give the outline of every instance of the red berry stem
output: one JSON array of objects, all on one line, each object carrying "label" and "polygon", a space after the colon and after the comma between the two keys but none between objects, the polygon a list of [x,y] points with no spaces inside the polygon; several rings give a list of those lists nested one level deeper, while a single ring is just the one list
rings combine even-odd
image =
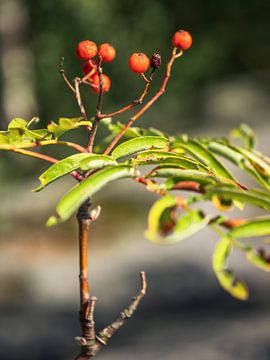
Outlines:
[{"label": "red berry stem", "polygon": [[183,55],[183,50],[180,50],[177,54],[177,48],[175,47],[172,52],[172,55],[167,65],[166,75],[160,88],[156,94],[131,118],[130,119],[122,130],[117,135],[109,145],[105,151],[104,154],[110,154],[114,147],[122,137],[125,133],[132,125],[148,108],[152,106],[155,101],[164,93],[171,74],[171,69],[173,64],[175,60]]},{"label": "red berry stem", "polygon": [[80,86],[81,80],[81,79],[77,77],[74,79],[75,87],[75,93],[76,99],[80,109],[81,114],[84,120],[86,120],[88,119],[84,105],[82,101],[79,86]]},{"label": "red berry stem", "polygon": [[149,79],[147,79],[143,72],[141,75],[144,80],[146,84],[139,98],[135,100],[131,103],[120,109],[110,113],[102,114],[99,115],[99,119],[102,119],[108,117],[113,117],[118,115],[129,110],[138,105],[142,104],[142,103],[144,99],[147,94],[148,89],[152,80],[154,72],[154,69],[153,69],[150,75]]},{"label": "red berry stem", "polygon": [[98,70],[99,84],[99,91],[96,109],[96,113],[94,121],[91,129],[89,133],[89,137],[88,141],[87,150],[89,153],[93,152],[93,147],[95,138],[99,123],[100,119],[101,109],[102,104],[103,92],[102,69],[101,65],[102,63],[102,58],[99,54],[99,60],[97,70]]}]

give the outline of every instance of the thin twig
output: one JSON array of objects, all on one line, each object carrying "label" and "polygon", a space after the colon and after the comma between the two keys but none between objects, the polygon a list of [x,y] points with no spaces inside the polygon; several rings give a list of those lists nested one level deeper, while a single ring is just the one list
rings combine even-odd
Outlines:
[{"label": "thin twig", "polygon": [[144,271],[140,272],[141,284],[141,289],[138,295],[134,296],[133,300],[129,306],[123,310],[113,323],[106,327],[95,336],[95,333],[94,311],[97,298],[91,296],[88,309],[89,313],[88,318],[88,332],[83,331],[83,337],[76,337],[75,339],[81,347],[81,352],[76,358],[76,360],[87,360],[95,356],[100,351],[102,347],[106,345],[115,333],[124,325],[126,321],[132,317],[142,299],[146,295],[147,285],[146,276]]},{"label": "thin twig", "polygon": [[14,147],[8,149],[13,152],[20,153],[20,154],[32,157],[38,158],[51,163],[57,163],[59,160],[53,157],[43,154],[28,150],[24,150],[19,148]]},{"label": "thin twig", "polygon": [[113,140],[109,145],[105,151],[104,154],[109,154],[117,143],[122,137],[125,133],[132,125],[148,108],[152,106],[155,101],[164,93],[169,79],[171,74],[171,69],[174,62],[176,58],[178,58],[183,55],[183,51],[181,50],[178,54],[177,52],[177,48],[173,48],[172,54],[171,58],[168,63],[167,66],[166,74],[163,82],[160,88],[156,94],[131,118],[121,131]]},{"label": "thin twig", "polygon": [[[20,146],[21,149],[32,148],[43,146],[56,145],[61,145],[69,147],[74,149],[77,151],[82,152],[86,152],[86,149],[80,145],[79,144],[67,141],[53,140],[44,140],[40,141],[36,140],[37,141],[25,143]],[[13,148],[12,147],[14,146],[9,146],[8,144],[7,149]]]},{"label": "thin twig", "polygon": [[74,93],[76,93],[76,90],[75,89],[70,82],[67,77],[65,73],[64,66],[64,57],[62,57],[61,60],[60,69],[59,71],[63,79],[67,85],[73,92]]},{"label": "thin twig", "polygon": [[138,105],[142,104],[144,99],[147,94],[148,89],[152,80],[152,76],[154,72],[152,71],[151,75],[150,76],[148,80],[143,73],[141,75],[146,83],[144,88],[139,98],[135,100],[131,103],[124,107],[116,111],[110,113],[104,114],[100,114],[99,117],[100,119],[108,117],[113,117],[118,115],[129,110]]},{"label": "thin twig", "polygon": [[79,106],[82,117],[86,120],[88,119],[85,108],[82,101],[79,87],[81,82],[81,79],[77,77],[74,79],[75,87],[75,94],[77,102]]},{"label": "thin twig", "polygon": [[100,55],[97,70],[98,70],[99,84],[99,91],[96,109],[96,113],[94,121],[91,129],[89,133],[89,137],[88,142],[87,149],[88,153],[93,151],[93,147],[96,134],[99,125],[101,110],[103,94],[103,87],[102,72],[102,68],[101,66],[102,62],[102,58]]},{"label": "thin twig", "polygon": [[141,280],[141,289],[138,295],[136,295],[133,299],[132,303],[125,309],[124,309],[113,323],[106,327],[101,331],[99,333],[97,337],[98,341],[103,345],[107,345],[108,342],[117,331],[125,324],[126,320],[130,319],[136,310],[143,297],[145,296],[147,288],[147,284],[145,272],[143,270],[140,274]]}]

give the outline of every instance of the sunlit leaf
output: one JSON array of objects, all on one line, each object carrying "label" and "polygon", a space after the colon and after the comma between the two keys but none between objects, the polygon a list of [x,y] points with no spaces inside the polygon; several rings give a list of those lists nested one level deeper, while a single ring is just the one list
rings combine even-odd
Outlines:
[{"label": "sunlit leaf", "polygon": [[177,207],[177,199],[168,195],[155,202],[155,203],[150,210],[148,218],[148,228],[145,235],[150,241],[164,245],[175,243],[197,232],[202,229],[207,225],[209,218],[202,215],[200,211],[196,210],[187,213],[178,218],[176,213]]},{"label": "sunlit leaf", "polygon": [[268,210],[270,210],[270,194],[265,191],[265,192],[257,190],[250,190],[246,191],[231,187],[227,186],[217,186],[213,187],[208,185],[206,188],[206,193],[209,197],[211,199],[214,194],[220,196],[226,200],[238,200],[244,203],[258,206]]},{"label": "sunlit leaf", "polygon": [[229,256],[232,246],[231,239],[228,237],[223,237],[217,244],[215,249],[213,253],[212,262],[213,269],[218,280],[222,287],[227,291],[233,296],[240,300],[246,300],[249,295],[248,290],[246,286],[243,282],[235,280],[234,275],[231,271],[227,270],[227,260]]},{"label": "sunlit leaf", "polygon": [[115,148],[112,153],[113,159],[117,159],[137,153],[137,152],[149,149],[156,148],[164,149],[168,147],[168,139],[164,138],[165,137],[153,136],[140,136],[142,137],[137,137],[126,141],[122,143]]},{"label": "sunlit leaf", "polygon": [[236,128],[231,131],[231,136],[236,138],[240,138],[242,139],[244,148],[250,150],[254,147],[255,141],[255,135],[253,131],[249,126],[245,124],[241,124],[239,128]]},{"label": "sunlit leaf", "polygon": [[254,265],[259,268],[265,271],[270,272],[270,257],[265,254],[264,250],[261,250],[257,251],[250,247],[246,249],[246,256],[249,261]]},{"label": "sunlit leaf", "polygon": [[92,126],[92,122],[87,120],[82,120],[82,118],[59,118],[58,123],[52,122],[48,125],[48,131],[53,134],[55,138],[59,138],[61,136],[66,132],[70,130],[75,129],[81,126]]},{"label": "sunlit leaf", "polygon": [[70,156],[49,167],[46,171],[41,174],[39,178],[41,185],[33,191],[39,191],[52,182],[61,177],[79,168],[83,170],[97,169],[102,167],[117,164],[111,157],[103,155],[99,155],[86,153],[79,153]]},{"label": "sunlit leaf", "polygon": [[252,220],[247,221],[239,226],[235,227],[231,230],[230,229],[229,235],[235,238],[244,238],[260,236],[265,236],[270,235],[270,217],[266,218],[266,217],[262,218],[259,218]]},{"label": "sunlit leaf", "polygon": [[47,225],[51,226],[58,222],[67,220],[87,199],[97,192],[106,185],[111,182],[123,178],[132,177],[136,176],[135,170],[130,166],[120,165],[111,167],[107,167],[93,174],[85,180],[74,187],[60,200],[56,208],[57,217],[54,216],[49,219]]},{"label": "sunlit leaf", "polygon": [[157,150],[146,150],[148,151],[143,151],[137,154],[136,158],[134,158],[133,163],[139,165],[148,165],[153,164],[163,166],[171,166],[180,167],[186,169],[195,169],[205,171],[209,171],[204,165],[199,162],[195,160],[179,154],[173,152],[169,152]]},{"label": "sunlit leaf", "polygon": [[181,141],[179,139],[176,143],[175,147],[181,147],[184,149],[193,156],[206,166],[212,170],[218,175],[232,180],[235,181],[235,180],[232,174],[225,168],[221,162],[217,160],[215,156],[210,152],[208,151],[206,147],[201,144],[198,141],[192,140]]},{"label": "sunlit leaf", "polygon": [[245,149],[242,149],[234,145],[215,142],[209,142],[208,149],[211,151],[231,161],[241,169],[249,174],[259,183],[266,188],[270,190],[270,177],[269,179],[270,169],[269,164],[268,164],[251,152]]}]

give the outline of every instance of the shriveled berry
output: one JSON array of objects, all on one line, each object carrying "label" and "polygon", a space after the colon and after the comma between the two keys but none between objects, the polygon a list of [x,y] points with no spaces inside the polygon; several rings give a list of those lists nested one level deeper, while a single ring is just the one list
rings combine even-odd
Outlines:
[{"label": "shriveled berry", "polygon": [[143,73],[147,71],[150,65],[150,61],[148,57],[143,53],[134,53],[130,56],[129,61],[129,66],[131,70],[135,73]]},{"label": "shriveled berry", "polygon": [[98,54],[103,58],[101,59],[105,62],[108,62],[113,61],[116,56],[116,51],[114,47],[108,43],[104,43],[100,45],[98,49]]},{"label": "shriveled berry", "polygon": [[[86,75],[93,71],[93,74],[92,77],[97,71],[97,63],[93,60],[89,60],[85,62],[82,66],[82,71],[84,75]],[[96,70],[94,71],[92,70]]]},{"label": "shriveled berry", "polygon": [[158,69],[161,65],[161,57],[159,53],[154,53],[151,58],[150,61],[151,67],[154,69]]},{"label": "shriveled berry", "polygon": [[93,42],[89,40],[85,40],[78,43],[76,50],[77,55],[79,59],[84,60],[88,60],[92,58],[97,55],[97,45]]},{"label": "shriveled berry", "polygon": [[172,41],[174,46],[183,50],[186,50],[190,48],[192,44],[192,38],[191,34],[187,31],[183,30],[178,30],[173,36]]},{"label": "shriveled berry", "polygon": [[[111,84],[110,78],[107,75],[103,74],[101,75],[102,79],[102,85],[103,83],[102,89],[102,93],[107,92],[109,91]],[[99,75],[97,74],[95,74],[91,80],[91,83],[96,86],[91,86],[92,91],[98,94],[99,92],[99,84],[100,86]]]}]

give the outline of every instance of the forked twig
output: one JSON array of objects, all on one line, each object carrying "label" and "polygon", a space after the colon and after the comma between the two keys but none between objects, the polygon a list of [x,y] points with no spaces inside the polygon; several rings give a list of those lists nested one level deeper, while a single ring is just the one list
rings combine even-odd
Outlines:
[{"label": "forked twig", "polygon": [[115,321],[106,327],[97,334],[99,335],[95,335],[94,311],[97,298],[91,297],[89,304],[89,314],[88,318],[89,322],[89,328],[88,337],[76,337],[75,339],[77,343],[81,346],[81,353],[77,356],[76,360],[85,360],[89,359],[93,357],[100,351],[103,346],[107,345],[109,341],[116,332],[124,325],[126,321],[132,317],[142,299],[146,295],[147,285],[146,276],[144,271],[140,272],[141,284],[141,289],[139,293],[133,299],[130,305],[122,311]]},{"label": "forked twig", "polygon": [[173,64],[175,60],[176,59],[183,55],[183,51],[181,49],[177,54],[177,48],[173,48],[172,55],[167,65],[167,68],[165,77],[163,82],[159,90],[158,91],[144,106],[132,117],[130,119],[121,131],[116,136],[113,140],[109,145],[105,151],[104,154],[110,154],[112,150],[117,143],[122,137],[125,133],[132,125],[148,108],[152,106],[155,101],[164,93],[171,74],[171,69]]}]

